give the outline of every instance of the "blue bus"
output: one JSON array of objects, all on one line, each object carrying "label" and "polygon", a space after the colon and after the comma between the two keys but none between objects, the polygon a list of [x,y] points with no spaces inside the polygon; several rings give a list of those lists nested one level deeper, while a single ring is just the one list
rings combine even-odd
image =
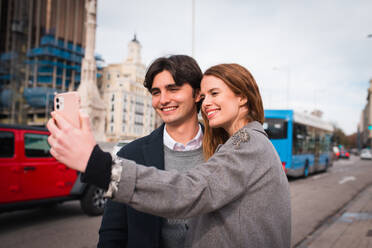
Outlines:
[{"label": "blue bus", "polygon": [[329,123],[314,115],[296,112],[292,110],[265,110],[265,117],[264,128],[280,157],[284,170],[288,176],[297,177],[302,176],[307,177],[308,175],[317,171],[326,171],[332,164],[332,159],[331,140],[333,132],[333,126]]}]

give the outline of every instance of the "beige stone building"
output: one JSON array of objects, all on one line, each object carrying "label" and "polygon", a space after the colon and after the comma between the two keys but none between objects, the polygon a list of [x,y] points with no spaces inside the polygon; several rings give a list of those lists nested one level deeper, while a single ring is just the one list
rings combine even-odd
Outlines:
[{"label": "beige stone building", "polygon": [[135,139],[149,134],[156,127],[156,114],[152,107],[151,100],[151,95],[143,85],[146,67],[141,61],[141,45],[134,35],[134,39],[130,41],[128,45],[128,56],[122,63],[114,64],[110,64],[103,69],[103,74],[101,80],[101,89],[106,109],[106,124],[105,131],[108,141],[117,141],[121,139]]},{"label": "beige stone building", "polygon": [[94,53],[95,47],[96,25],[96,20],[97,4],[96,0],[86,0],[85,4],[86,12],[86,19],[85,26],[86,32],[85,36],[86,44],[85,54],[82,61],[81,80],[78,90],[81,100],[81,108],[89,115],[92,128],[96,141],[101,142],[106,140],[104,132],[105,122],[105,108],[104,103],[99,93],[97,86],[97,68]]}]

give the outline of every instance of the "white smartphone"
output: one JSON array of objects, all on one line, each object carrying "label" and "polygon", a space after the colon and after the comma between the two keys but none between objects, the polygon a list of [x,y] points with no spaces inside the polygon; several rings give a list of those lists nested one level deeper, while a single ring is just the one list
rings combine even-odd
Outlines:
[{"label": "white smartphone", "polygon": [[75,91],[71,91],[73,92],[60,93],[55,95],[54,100],[54,110],[59,113],[68,121],[74,126],[78,128],[80,128],[80,120],[79,116],[80,102],[80,98],[79,94]]}]

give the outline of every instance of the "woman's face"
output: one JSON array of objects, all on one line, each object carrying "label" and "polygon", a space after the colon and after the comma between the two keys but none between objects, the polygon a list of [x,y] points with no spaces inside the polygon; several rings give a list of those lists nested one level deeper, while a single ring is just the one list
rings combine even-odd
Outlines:
[{"label": "woman's face", "polygon": [[202,109],[203,113],[207,116],[210,127],[215,128],[222,127],[228,132],[230,136],[244,126],[247,122],[246,118],[247,110],[246,103],[246,99],[241,97],[237,95],[220,79],[216,77],[207,75],[208,76],[204,76],[201,82],[201,98],[204,99],[202,105]]}]

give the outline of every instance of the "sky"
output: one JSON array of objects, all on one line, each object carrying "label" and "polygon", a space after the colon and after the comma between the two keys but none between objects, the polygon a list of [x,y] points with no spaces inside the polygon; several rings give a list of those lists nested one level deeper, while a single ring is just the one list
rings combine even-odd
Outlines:
[{"label": "sky", "polygon": [[97,20],[96,53],[101,55],[107,64],[122,62],[127,56],[129,44],[135,33],[142,47],[142,61],[147,66],[158,57],[174,54],[193,54],[203,71],[214,65],[222,63],[237,63],[247,68],[253,75],[260,89],[265,109],[293,109],[300,112],[318,109],[323,112],[323,119],[334,123],[348,135],[356,132],[361,113],[367,102],[367,91],[370,85],[369,81],[372,77],[372,38],[366,38],[372,31],[372,1],[368,0],[253,0],[195,0],[195,20],[194,53],[192,49],[192,0],[158,0],[154,1],[138,0],[98,0]]}]

